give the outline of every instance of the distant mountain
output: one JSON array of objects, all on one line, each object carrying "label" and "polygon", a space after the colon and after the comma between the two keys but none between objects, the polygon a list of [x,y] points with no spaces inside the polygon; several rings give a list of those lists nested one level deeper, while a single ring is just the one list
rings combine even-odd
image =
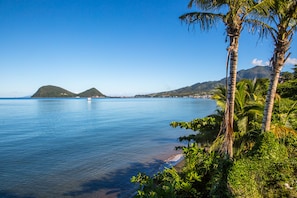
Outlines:
[{"label": "distant mountain", "polygon": [[35,94],[33,94],[32,98],[56,98],[79,97],[105,97],[103,94],[96,89],[94,88],[92,88],[79,94],[76,94],[60,87],[49,85],[45,86],[43,86],[39,88]]},{"label": "distant mountain", "polygon": [[250,69],[245,70],[241,70],[237,72],[237,76],[238,80],[244,79],[265,78],[270,78],[271,67],[267,66],[256,66]]},{"label": "distant mountain", "polygon": [[[170,91],[155,93],[144,95],[137,95],[134,97],[177,97],[192,96],[196,96],[207,95],[211,94],[214,89],[220,85],[224,85],[226,81],[226,77],[222,79],[217,81],[210,81],[199,83],[197,83],[193,85]],[[267,66],[257,66],[250,69],[245,70],[241,70],[237,72],[237,81],[244,79],[265,78],[269,78],[271,69]]]},{"label": "distant mountain", "polygon": [[40,87],[35,94],[33,94],[32,98],[41,97],[76,97],[76,94],[71,92],[67,90],[56,86],[48,85],[46,86]]},{"label": "distant mountain", "polygon": [[91,89],[85,91],[77,95],[80,97],[105,97],[105,95],[104,95],[99,91],[95,88],[91,88]]}]

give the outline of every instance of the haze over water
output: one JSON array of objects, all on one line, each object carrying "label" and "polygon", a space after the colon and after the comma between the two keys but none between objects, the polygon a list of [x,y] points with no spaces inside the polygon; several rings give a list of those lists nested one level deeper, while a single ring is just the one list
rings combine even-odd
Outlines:
[{"label": "haze over water", "polygon": [[140,172],[151,174],[155,173],[164,165],[164,161],[176,153],[174,147],[181,144],[177,141],[179,136],[189,134],[186,130],[176,129],[169,126],[171,121],[189,121],[198,117],[203,117],[214,112],[216,105],[214,101],[205,99],[178,98],[156,99],[132,99],[93,99],[90,103],[85,99],[0,99],[0,197],[28,198],[39,197],[130,197],[135,187],[130,181],[130,177]]}]

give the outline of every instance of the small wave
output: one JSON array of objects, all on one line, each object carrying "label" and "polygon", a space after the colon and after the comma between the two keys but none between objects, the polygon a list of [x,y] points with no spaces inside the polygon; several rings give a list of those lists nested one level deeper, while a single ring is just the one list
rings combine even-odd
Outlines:
[{"label": "small wave", "polygon": [[175,155],[174,155],[170,157],[164,161],[165,163],[162,168],[162,169],[169,168],[170,168],[176,165],[184,159],[184,155],[182,154],[177,154]]}]

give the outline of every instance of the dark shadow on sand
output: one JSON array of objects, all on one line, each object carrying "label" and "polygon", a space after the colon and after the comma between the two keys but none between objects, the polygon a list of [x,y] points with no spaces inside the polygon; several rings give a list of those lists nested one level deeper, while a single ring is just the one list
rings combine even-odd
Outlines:
[{"label": "dark shadow on sand", "polygon": [[105,190],[105,196],[112,194],[117,194],[117,197],[120,198],[132,197],[135,193],[137,189],[136,185],[130,182],[131,177],[136,175],[140,172],[145,173],[149,175],[152,175],[156,173],[161,170],[164,161],[160,160],[155,160],[154,162],[146,164],[138,163],[132,163],[128,168],[122,169],[118,169],[118,170],[108,174],[106,177],[95,180],[91,180],[80,185],[80,189],[74,191],[66,192],[62,196],[77,197],[86,197],[90,194],[101,190]]}]

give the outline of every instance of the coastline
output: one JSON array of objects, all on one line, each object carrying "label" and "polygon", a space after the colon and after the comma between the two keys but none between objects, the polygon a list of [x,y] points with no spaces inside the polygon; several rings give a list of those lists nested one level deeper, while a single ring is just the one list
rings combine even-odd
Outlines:
[{"label": "coastline", "polygon": [[[127,181],[124,188],[121,189],[120,186],[119,186],[115,188],[101,188],[90,193],[81,196],[79,195],[75,195],[79,198],[94,198],[98,197],[115,198],[121,197],[122,198],[127,198],[134,197],[137,193],[137,189],[138,189],[137,185],[131,183],[130,180],[131,177],[137,174],[135,171],[138,168],[132,166],[131,169],[134,173],[129,174],[128,173],[129,177],[126,177]],[[156,164],[150,167],[150,166],[146,167],[145,169],[139,170],[139,172],[143,172],[150,176],[154,176],[153,175],[163,171],[167,168],[171,168],[173,167],[178,170],[179,170],[183,167],[184,159],[184,155],[180,152],[178,152],[174,151],[173,153],[169,152],[168,155],[160,155],[158,158],[158,164]]]},{"label": "coastline", "polygon": [[[173,167],[179,171],[183,167],[184,161],[184,155],[181,153],[170,153],[172,154],[166,157],[165,160],[163,155],[160,159],[163,157],[162,162],[158,167],[152,167],[148,169],[143,171],[147,173],[148,175],[153,176],[153,175],[163,171],[167,168],[171,168]],[[80,197],[82,198],[93,198],[97,197],[116,198],[120,197],[124,198],[128,198],[133,197],[138,194],[137,193],[137,189],[138,189],[137,185],[130,183],[126,185],[131,185],[131,188],[127,189],[124,191],[108,189],[109,188],[103,189],[99,189],[99,190],[85,196]]]},{"label": "coastline", "polygon": [[175,167],[179,167],[180,166],[180,162],[181,164],[183,160],[184,162],[184,155],[181,153],[174,155],[170,157],[166,160],[164,161],[167,168]]},{"label": "coastline", "polygon": [[167,167],[170,168],[174,167],[177,171],[177,172],[181,172],[183,167],[185,166],[185,158],[183,154],[181,153],[179,154],[177,154],[172,156],[166,160],[165,159],[165,164],[166,162],[169,166]]},{"label": "coastline", "polygon": [[174,168],[178,171],[176,172],[181,172],[185,165],[185,160],[183,156],[183,159],[174,166]]}]

